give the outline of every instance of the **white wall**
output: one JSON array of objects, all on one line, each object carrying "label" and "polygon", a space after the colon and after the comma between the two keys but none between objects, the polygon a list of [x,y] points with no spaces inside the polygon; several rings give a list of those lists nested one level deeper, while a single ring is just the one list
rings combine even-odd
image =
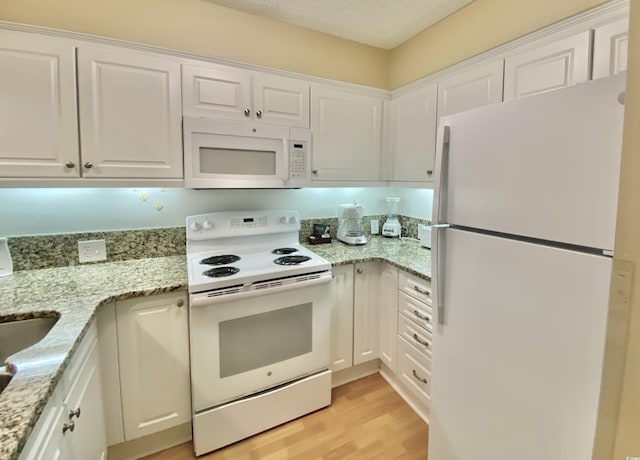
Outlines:
[{"label": "white wall", "polygon": [[[293,190],[194,190],[179,188],[158,189],[102,188],[76,189],[0,189],[0,236],[15,236],[92,231],[183,226],[187,215],[226,210],[275,209],[289,209],[298,210],[303,218],[329,217],[336,216],[338,204],[356,201],[365,206],[365,215],[386,213],[385,196],[400,196],[399,214],[422,218],[431,219],[432,190],[403,189],[382,187],[377,188],[312,188]],[[155,202],[163,205],[159,211],[154,208]],[[145,202],[139,198],[144,193],[149,197]]]}]

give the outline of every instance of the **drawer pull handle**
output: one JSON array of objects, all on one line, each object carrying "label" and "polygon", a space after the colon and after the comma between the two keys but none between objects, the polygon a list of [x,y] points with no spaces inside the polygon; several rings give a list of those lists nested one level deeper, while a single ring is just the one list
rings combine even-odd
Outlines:
[{"label": "drawer pull handle", "polygon": [[78,407],[75,411],[71,410],[69,412],[69,419],[72,420],[73,418],[74,417],[79,418],[81,414],[81,409],[79,408]]},{"label": "drawer pull handle", "polygon": [[430,318],[426,315],[421,314],[418,310],[414,310],[414,315],[419,319],[425,321],[430,322]]},{"label": "drawer pull handle", "polygon": [[425,290],[420,288],[419,287],[414,285],[414,290],[419,293],[428,296],[430,296],[430,291]]},{"label": "drawer pull handle", "polygon": [[429,348],[429,342],[425,341],[427,340],[422,340],[415,332],[413,335],[414,340],[420,344],[428,348]]},{"label": "drawer pull handle", "polygon": [[427,384],[428,382],[426,378],[421,378],[417,373],[415,369],[412,369],[412,374],[415,379],[424,384]]},{"label": "drawer pull handle", "polygon": [[73,432],[75,428],[75,422],[71,421],[71,422],[67,424],[67,423],[64,424],[62,430],[63,435],[66,434],[67,431],[69,431]]}]

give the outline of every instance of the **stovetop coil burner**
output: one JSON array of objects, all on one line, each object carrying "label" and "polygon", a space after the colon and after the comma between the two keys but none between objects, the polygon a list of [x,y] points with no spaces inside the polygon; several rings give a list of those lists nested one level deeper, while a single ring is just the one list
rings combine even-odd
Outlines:
[{"label": "stovetop coil burner", "polygon": [[302,255],[295,255],[293,256],[286,256],[280,257],[274,260],[274,263],[280,265],[295,265],[311,260],[311,257],[306,256]]},{"label": "stovetop coil burner", "polygon": [[203,273],[203,275],[214,278],[216,278],[234,275],[240,271],[240,269],[236,267],[230,266],[223,267],[218,267],[207,270]]},{"label": "stovetop coil burner", "polygon": [[272,254],[282,255],[285,255],[293,253],[298,251],[298,249],[289,247],[284,247],[282,248],[273,249]]},{"label": "stovetop coil burner", "polygon": [[227,265],[238,261],[241,259],[238,255],[226,254],[224,255],[219,255],[206,258],[200,261],[200,264],[207,265]]}]

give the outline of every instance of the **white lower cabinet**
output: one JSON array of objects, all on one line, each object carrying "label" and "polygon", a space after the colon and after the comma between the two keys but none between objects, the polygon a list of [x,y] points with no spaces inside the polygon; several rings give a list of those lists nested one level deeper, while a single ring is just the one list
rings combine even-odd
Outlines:
[{"label": "white lower cabinet", "polygon": [[396,334],[398,322],[397,306],[398,304],[398,270],[395,266],[385,263],[381,266],[379,284],[380,288],[379,303],[379,359],[395,373],[396,371]]},{"label": "white lower cabinet", "polygon": [[98,351],[97,332],[96,324],[93,324],[78,348],[61,381],[56,387],[20,456],[20,460],[99,460],[106,459],[107,449]]},{"label": "white lower cabinet", "polygon": [[353,364],[356,365],[379,358],[379,297],[380,262],[355,263],[354,292],[354,301]]},{"label": "white lower cabinet", "polygon": [[398,283],[399,291],[397,310],[398,323],[397,334],[397,370],[396,375],[401,385],[408,390],[413,404],[428,417],[430,398],[429,391],[431,379],[431,367],[433,318],[430,282],[400,270]]},{"label": "white lower cabinet", "polygon": [[379,262],[366,262],[333,267],[333,299],[331,323],[331,370],[334,372],[350,368],[379,358],[381,299],[380,281],[382,265],[387,265]]},{"label": "white lower cabinet", "polygon": [[333,267],[331,324],[330,367],[333,372],[339,371],[353,366],[353,317],[354,295],[354,271],[353,264]]},{"label": "white lower cabinet", "polygon": [[104,399],[111,402],[106,414],[109,445],[131,440],[190,422],[191,414],[189,372],[188,301],[186,292],[166,294],[135,298],[104,306],[99,316],[101,336],[101,343],[105,344],[106,349],[101,350],[105,363],[102,374],[103,382],[111,382]]}]

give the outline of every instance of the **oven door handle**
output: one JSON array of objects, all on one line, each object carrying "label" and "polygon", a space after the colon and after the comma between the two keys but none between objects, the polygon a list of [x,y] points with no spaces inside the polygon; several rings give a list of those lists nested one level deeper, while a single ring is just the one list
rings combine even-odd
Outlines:
[{"label": "oven door handle", "polygon": [[[260,282],[236,287],[237,292],[230,292],[226,294],[217,294],[214,292],[207,292],[190,294],[190,308],[205,306],[258,296],[271,294],[328,283],[332,280],[332,273],[328,270],[315,278],[297,282],[292,280],[288,283],[271,287],[257,288],[255,287],[265,283]],[[221,293],[228,289],[221,289]]]}]

